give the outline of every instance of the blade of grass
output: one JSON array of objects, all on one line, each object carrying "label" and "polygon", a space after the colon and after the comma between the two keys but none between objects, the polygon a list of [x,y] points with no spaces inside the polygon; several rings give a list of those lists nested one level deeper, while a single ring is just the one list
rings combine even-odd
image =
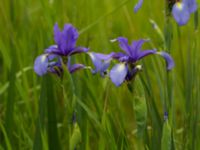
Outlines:
[{"label": "blade of grass", "polygon": [[53,87],[54,83],[53,84],[52,77],[49,75],[44,76],[47,90],[46,97],[47,95],[47,108],[48,124],[48,141],[49,149],[52,150],[59,150],[61,149],[59,139],[57,126],[56,111],[56,106],[55,104],[56,100],[54,92],[55,92]]},{"label": "blade of grass", "polygon": [[[4,137],[7,150],[12,150],[12,147],[8,137],[5,129],[3,125],[0,123],[0,128],[3,133],[3,135]],[[0,143],[1,143],[1,142],[0,141]]]},{"label": "blade of grass", "polygon": [[41,134],[44,132],[45,117],[45,113],[47,100],[46,92],[47,93],[46,81],[43,77],[42,84],[41,92],[38,104],[39,110],[39,114],[36,124],[35,139],[34,138],[33,150],[41,150],[43,149],[42,136]]},{"label": "blade of grass", "polygon": [[97,20],[90,24],[86,27],[82,29],[79,33],[81,34],[85,32],[94,26],[99,23],[107,17],[112,14],[116,11],[120,9],[118,8],[120,8],[128,2],[130,1],[128,0],[124,0],[124,1],[117,6],[117,7],[110,11],[111,12],[106,13],[97,19]]}]

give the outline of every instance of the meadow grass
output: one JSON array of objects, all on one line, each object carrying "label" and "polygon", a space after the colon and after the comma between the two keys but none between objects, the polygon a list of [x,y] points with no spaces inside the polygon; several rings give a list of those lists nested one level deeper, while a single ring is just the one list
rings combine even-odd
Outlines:
[{"label": "meadow grass", "polygon": [[[200,150],[200,110],[200,69],[199,65],[200,55],[200,38],[198,22],[198,12],[192,15],[188,24],[182,27],[178,27],[175,21],[164,13],[165,7],[164,0],[145,1],[141,9],[137,14],[133,14],[133,7],[137,0],[66,0],[1,0],[0,5],[0,149],[32,149],[36,150],[45,149],[57,150],[62,149],[88,149],[113,150],[117,149],[154,150],[164,149]],[[71,75],[65,70],[62,80],[54,75],[39,77],[33,71],[34,58],[43,53],[44,49],[53,44],[53,25],[57,22],[61,28],[66,23],[70,23],[79,29],[80,37],[77,44],[89,47],[91,51],[106,53],[121,51],[116,44],[109,41],[119,36],[124,36],[131,40],[143,38],[148,38],[152,41],[144,46],[144,48],[155,48],[169,52],[175,60],[175,68],[170,72],[165,71],[165,62],[158,56],[149,56],[142,61],[143,69],[132,83],[123,85],[117,88],[108,78],[102,78],[98,75],[92,75],[90,70],[82,70]],[[73,60],[82,63],[93,66],[89,56],[82,54]],[[152,21],[160,27],[155,30],[152,26]],[[168,112],[168,119],[164,120],[164,111]]]}]

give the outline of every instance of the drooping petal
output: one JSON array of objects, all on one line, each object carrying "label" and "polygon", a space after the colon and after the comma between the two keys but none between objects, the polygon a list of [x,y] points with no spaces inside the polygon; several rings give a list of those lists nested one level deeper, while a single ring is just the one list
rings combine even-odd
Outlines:
[{"label": "drooping petal", "polygon": [[167,53],[163,51],[162,52],[158,52],[156,53],[160,55],[165,59],[167,66],[166,64],[167,68],[168,71],[172,69],[175,65],[173,58]]},{"label": "drooping petal", "polygon": [[134,7],[134,13],[137,13],[138,11],[141,7],[143,3],[143,0],[139,0],[135,6]]},{"label": "drooping petal", "polygon": [[118,60],[121,62],[127,62],[131,59],[130,58],[129,56],[123,56],[125,57],[120,57]]},{"label": "drooping petal", "polygon": [[142,40],[137,40],[132,42],[131,47],[131,56],[133,59],[137,59],[138,56],[141,50],[142,46],[144,43],[150,41],[146,39],[140,39]]},{"label": "drooping petal", "polygon": [[88,53],[92,61],[95,68],[93,71],[93,73],[95,73],[99,72],[102,66],[102,62],[101,59],[99,59],[96,55],[96,53],[90,52],[92,53]]},{"label": "drooping petal", "polygon": [[116,86],[120,86],[124,81],[128,72],[128,68],[126,64],[125,63],[121,63],[116,65],[111,69],[110,73],[110,77],[112,81]]},{"label": "drooping petal", "polygon": [[115,54],[116,53],[112,52],[109,54],[95,53],[96,57],[97,57],[102,60],[108,60],[112,58]]},{"label": "drooping petal", "polygon": [[120,52],[118,53],[113,53],[115,54],[111,57],[114,59],[116,59],[121,62],[128,62],[130,60],[130,56],[126,54]]},{"label": "drooping petal", "polygon": [[113,54],[104,55],[104,54],[97,53],[91,52],[92,53],[88,53],[94,65],[95,69],[92,70],[92,71],[94,74],[100,72],[100,74],[103,74],[107,69],[109,67],[111,58]]},{"label": "drooping petal", "polygon": [[56,65],[59,66],[57,65],[61,66],[62,58],[58,55],[52,54],[48,54],[47,58],[48,56],[49,66],[54,66]]},{"label": "drooping petal", "polygon": [[46,50],[45,48],[45,53],[51,54],[62,55],[62,52],[59,50],[57,45],[53,45],[49,46]]},{"label": "drooping petal", "polygon": [[74,73],[76,71],[84,68],[86,67],[82,64],[75,64],[68,67],[70,73]]},{"label": "drooping petal", "polygon": [[137,60],[143,59],[142,58],[152,54],[155,54],[156,53],[156,49],[152,49],[154,50],[146,50],[140,51],[140,53],[138,55]]},{"label": "drooping petal", "polygon": [[128,56],[128,55],[124,53],[118,52],[119,53],[115,53],[113,56],[113,58],[119,60],[120,58]]},{"label": "drooping petal", "polygon": [[107,69],[109,68],[110,64],[110,60],[105,60],[103,63],[101,68],[100,69],[100,74],[103,78],[107,73]]},{"label": "drooping petal", "polygon": [[70,56],[75,54],[80,53],[88,52],[89,48],[81,47],[77,47],[71,51],[68,55]]},{"label": "drooping petal", "polygon": [[196,0],[183,0],[183,3],[187,5],[188,8],[190,13],[193,13],[197,10],[198,6]]},{"label": "drooping petal", "polygon": [[39,56],[38,56],[35,61],[34,64],[34,71],[40,76],[41,76],[47,73],[48,67],[48,58],[46,54],[44,54]]},{"label": "drooping petal", "polygon": [[185,3],[177,2],[176,2],[173,7],[172,9],[172,13],[174,18],[176,21],[180,26],[185,25],[188,21],[190,17],[190,13],[186,4]]},{"label": "drooping petal", "polygon": [[128,39],[123,37],[118,37],[117,40],[119,43],[120,48],[126,52],[130,57],[131,55],[131,48],[128,43]]}]

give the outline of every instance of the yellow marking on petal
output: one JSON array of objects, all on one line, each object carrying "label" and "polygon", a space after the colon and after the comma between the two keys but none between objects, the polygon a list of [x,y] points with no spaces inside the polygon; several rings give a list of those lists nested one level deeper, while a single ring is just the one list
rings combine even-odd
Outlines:
[{"label": "yellow marking on petal", "polygon": [[182,10],[183,8],[183,4],[181,2],[177,2],[176,4],[179,9]]}]

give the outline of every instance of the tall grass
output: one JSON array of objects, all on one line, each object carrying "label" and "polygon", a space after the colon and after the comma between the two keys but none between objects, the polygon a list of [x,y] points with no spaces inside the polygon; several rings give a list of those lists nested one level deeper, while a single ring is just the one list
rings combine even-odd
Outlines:
[{"label": "tall grass", "polygon": [[[164,0],[146,1],[137,14],[133,14],[133,7],[136,1],[122,0],[70,0],[66,1],[62,0],[2,0],[0,6],[0,149],[80,149],[134,149],[138,150],[145,149],[153,150],[164,149],[196,150],[200,149],[200,119],[199,115],[200,103],[200,73],[199,60],[200,38],[198,22],[198,13],[192,15],[188,24],[178,28],[173,18],[166,20],[164,12],[165,8]],[[109,41],[119,36],[127,36],[130,40],[142,38],[150,38],[151,42],[143,47],[168,51],[173,56],[176,66],[171,72],[166,72],[164,62],[157,56],[149,56],[142,61],[143,70],[130,85],[124,84],[117,89],[108,78],[102,78],[98,75],[93,76],[89,70],[83,70],[71,75],[66,70],[62,79],[52,75],[38,77],[32,69],[35,58],[45,50],[49,45],[53,44],[53,26],[56,21],[61,27],[66,23],[71,23],[79,29],[80,33],[78,44],[89,47],[91,51],[106,53],[113,51],[120,51],[117,44],[110,43]],[[92,64],[88,56],[82,54],[74,60],[91,66]],[[160,30],[152,28],[152,21],[157,24]],[[168,112],[168,119],[164,118],[164,112]]]}]

